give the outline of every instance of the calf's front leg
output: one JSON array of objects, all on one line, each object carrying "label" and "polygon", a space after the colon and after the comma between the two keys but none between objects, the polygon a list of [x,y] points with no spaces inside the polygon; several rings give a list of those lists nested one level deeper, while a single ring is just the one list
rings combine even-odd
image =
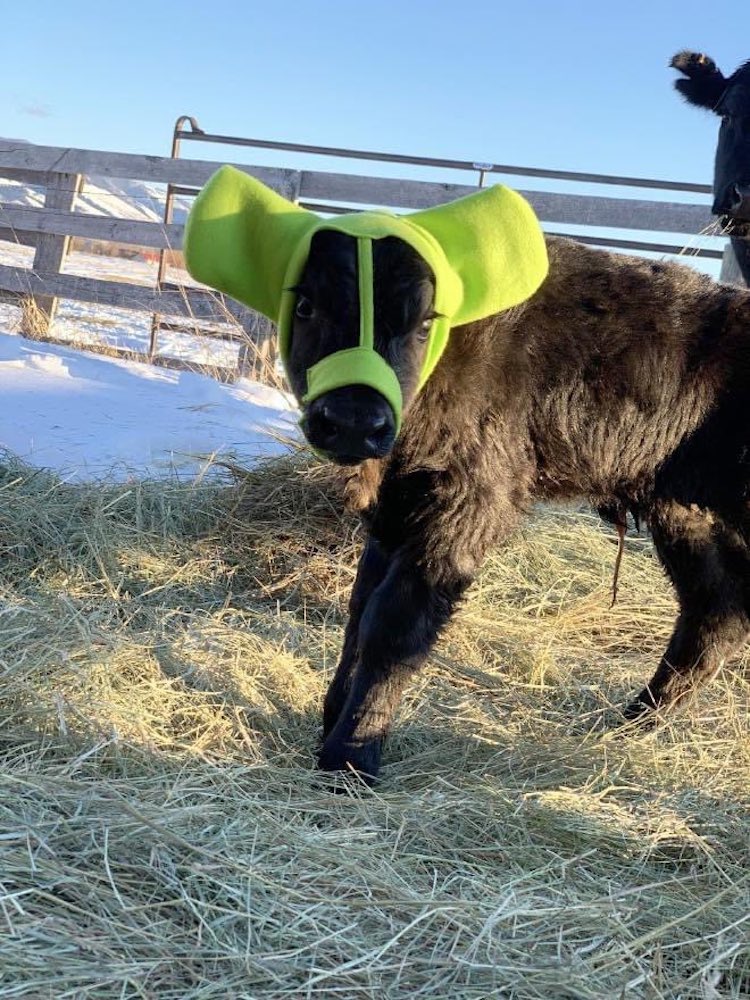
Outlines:
[{"label": "calf's front leg", "polygon": [[325,697],[323,715],[323,735],[326,739],[338,720],[349,693],[352,675],[357,663],[358,639],[359,628],[362,615],[368,601],[374,590],[384,580],[390,564],[390,555],[377,540],[369,538],[360,559],[349,603],[349,617],[346,627],[342,652],[336,672]]},{"label": "calf's front leg", "polygon": [[326,771],[353,770],[372,783],[378,772],[382,745],[406,685],[425,660],[464,593],[478,571],[490,546],[511,534],[524,508],[532,470],[525,456],[501,448],[505,436],[490,422],[479,423],[471,418],[469,432],[463,435],[455,425],[444,431],[453,444],[451,466],[442,469],[410,468],[397,453],[385,474],[372,518],[372,537],[359,570],[352,599],[352,617],[348,627],[342,660],[325,701],[325,740],[319,756],[319,766]]},{"label": "calf's front leg", "polygon": [[319,767],[325,771],[353,770],[369,783],[373,783],[378,771],[382,745],[407,682],[424,662],[440,631],[448,621],[470,580],[457,577],[439,582],[431,581],[413,557],[398,551],[391,559],[385,576],[369,596],[357,621],[350,622],[350,643],[345,643],[344,657],[350,657],[349,670],[338,671],[326,701],[328,719],[333,719],[333,709],[346,686],[346,695],[333,726],[327,733],[319,758]]}]

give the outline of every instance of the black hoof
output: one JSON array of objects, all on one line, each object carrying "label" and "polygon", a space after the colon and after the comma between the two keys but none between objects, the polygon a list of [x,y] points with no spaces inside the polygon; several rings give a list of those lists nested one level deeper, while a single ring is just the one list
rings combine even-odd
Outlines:
[{"label": "black hoof", "polygon": [[638,724],[653,723],[656,719],[657,713],[654,705],[643,700],[640,695],[624,707],[622,711],[622,716],[625,723],[640,723]]},{"label": "black hoof", "polygon": [[623,725],[636,726],[642,729],[654,729],[664,723],[668,714],[673,714],[674,705],[655,702],[649,689],[645,689],[622,710]]},{"label": "black hoof", "polygon": [[336,741],[327,740],[321,749],[318,759],[318,768],[324,772],[337,773],[359,781],[368,786],[374,786],[379,769],[381,752],[380,742],[376,741],[359,745],[347,744]]}]

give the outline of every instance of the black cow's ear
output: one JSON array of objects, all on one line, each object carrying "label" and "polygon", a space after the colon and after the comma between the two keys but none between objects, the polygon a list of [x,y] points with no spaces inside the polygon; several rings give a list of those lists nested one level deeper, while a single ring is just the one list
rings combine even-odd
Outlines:
[{"label": "black cow's ear", "polygon": [[675,88],[689,103],[711,110],[715,109],[726,87],[727,81],[712,59],[704,54],[687,51],[681,51],[674,56],[669,65],[683,74],[687,78],[675,80]]}]

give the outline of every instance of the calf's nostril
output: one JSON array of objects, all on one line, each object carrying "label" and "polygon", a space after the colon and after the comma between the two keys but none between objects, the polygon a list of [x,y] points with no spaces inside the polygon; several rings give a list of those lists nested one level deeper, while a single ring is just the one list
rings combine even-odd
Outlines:
[{"label": "calf's nostril", "polygon": [[379,451],[390,443],[393,433],[393,428],[387,417],[374,418],[366,432],[365,441],[366,445],[375,453]]},{"label": "calf's nostril", "polygon": [[324,406],[311,416],[309,423],[310,428],[317,440],[322,444],[328,444],[334,442],[340,430],[338,421],[336,420],[334,412],[328,406]]}]

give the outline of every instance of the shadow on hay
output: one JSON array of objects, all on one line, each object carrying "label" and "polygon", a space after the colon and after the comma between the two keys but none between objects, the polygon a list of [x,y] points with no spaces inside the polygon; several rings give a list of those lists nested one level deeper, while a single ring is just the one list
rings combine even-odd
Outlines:
[{"label": "shadow on hay", "polygon": [[[50,474],[11,463],[0,466],[0,577],[7,609],[0,694],[6,714],[40,734],[65,733],[72,739],[108,738],[121,712],[122,738],[163,751],[205,744],[217,759],[250,753],[269,760],[283,754],[310,766],[320,730],[320,705],[326,680],[335,663],[362,534],[357,518],[344,512],[345,485],[338,470],[292,455],[250,470],[228,469],[236,481],[230,486],[170,482],[76,485],[62,483]],[[630,679],[605,671],[593,683],[551,683],[541,692],[529,686],[525,662],[513,663],[513,645],[502,642],[491,654],[503,662],[498,672],[437,655],[397,725],[387,751],[385,779],[416,781],[422,764],[433,774],[444,766],[478,770],[502,765],[502,753],[536,763],[536,775],[555,774],[548,739],[562,729],[578,743],[593,740],[609,724],[608,704],[620,704],[630,687]],[[461,722],[461,702],[478,690],[496,730],[491,738],[471,721]],[[155,733],[137,719],[137,700],[151,684],[169,704],[148,704]],[[280,651],[272,667],[262,661],[266,648]],[[523,718],[522,728],[509,722],[515,712]],[[398,762],[413,757],[414,768]]]},{"label": "shadow on hay", "polygon": [[[298,634],[309,621],[336,619],[339,598],[344,603],[356,554],[356,524],[343,518],[333,496],[295,456],[244,473],[237,469],[235,486],[171,481],[69,485],[45,470],[35,470],[9,458],[0,466],[0,597],[3,620],[0,635],[0,696],[6,721],[13,716],[48,734],[56,716],[60,733],[86,728],[86,699],[96,706],[100,692],[123,703],[131,686],[135,697],[148,684],[165,677],[176,689],[200,689],[205,702],[248,704],[247,691],[235,690],[220,669],[199,671],[188,652],[203,640],[220,648],[223,636],[212,635],[233,614],[237,620],[224,633],[252,640],[256,627],[269,642],[280,643],[296,621]],[[60,705],[81,706],[66,722]]]},{"label": "shadow on hay", "polygon": [[[4,660],[12,665],[29,660],[29,640],[36,644],[37,662],[10,698],[26,704],[33,699],[34,686],[63,683],[80,691],[88,679],[96,687],[109,664],[121,662],[121,696],[153,668],[177,685],[196,688],[235,707],[248,702],[247,691],[218,665],[195,664],[186,653],[186,637],[201,619],[234,611],[256,615],[239,624],[240,630],[262,629],[271,641],[287,643],[296,626],[296,652],[317,688],[300,719],[286,719],[287,730],[308,733],[317,727],[323,658],[310,646],[318,626],[334,630],[328,658],[338,656],[338,626],[343,622],[363,533],[357,518],[344,512],[345,484],[338,470],[294,454],[247,470],[227,467],[235,481],[231,487],[168,481],[76,485],[62,482],[51,473],[8,460],[0,467],[0,572],[7,603],[16,607],[21,625],[16,642],[7,630]],[[126,650],[135,645],[143,650],[140,663],[124,663]],[[497,684],[497,677],[488,677],[482,686],[488,689]],[[282,692],[276,692],[276,708],[284,705]]]}]

